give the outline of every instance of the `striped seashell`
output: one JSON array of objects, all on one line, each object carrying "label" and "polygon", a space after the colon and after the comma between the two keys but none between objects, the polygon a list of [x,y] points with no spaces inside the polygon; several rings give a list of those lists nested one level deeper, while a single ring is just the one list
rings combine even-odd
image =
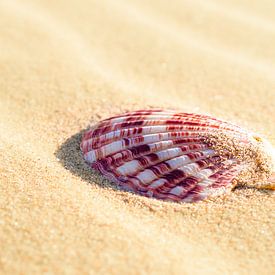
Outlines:
[{"label": "striped seashell", "polygon": [[270,146],[268,142],[234,124],[205,115],[158,110],[142,110],[128,113],[103,120],[86,132],[81,143],[81,149],[87,163],[100,172],[111,181],[116,183],[125,190],[132,191],[145,196],[166,200],[190,202],[198,201],[206,198],[223,194],[234,187],[238,181],[256,180],[268,178],[270,176],[273,164],[269,155]]}]

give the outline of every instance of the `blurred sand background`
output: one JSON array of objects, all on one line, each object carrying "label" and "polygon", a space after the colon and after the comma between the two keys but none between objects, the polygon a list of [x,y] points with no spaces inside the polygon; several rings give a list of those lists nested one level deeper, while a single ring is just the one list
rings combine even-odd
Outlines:
[{"label": "blurred sand background", "polygon": [[82,160],[79,150],[81,133],[89,124],[120,112],[152,106],[180,109],[184,111],[207,113],[233,121],[265,135],[275,144],[275,2],[271,0],[149,0],[56,1],[48,0],[0,0],[0,221],[0,269],[2,274],[92,274],[96,273],[115,274],[274,274],[274,196],[269,192],[251,188],[235,190],[228,196],[196,204],[177,204],[158,201],[119,191],[98,175],[93,173]]}]

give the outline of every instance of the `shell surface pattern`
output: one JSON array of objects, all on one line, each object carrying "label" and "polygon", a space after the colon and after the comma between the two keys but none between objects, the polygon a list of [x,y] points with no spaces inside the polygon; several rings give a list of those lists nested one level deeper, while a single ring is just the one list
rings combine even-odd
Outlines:
[{"label": "shell surface pattern", "polygon": [[141,110],[103,120],[86,132],[83,136],[81,147],[85,160],[94,169],[99,171],[110,180],[118,184],[122,189],[135,192],[145,196],[166,200],[190,202],[198,201],[206,198],[222,194],[232,189],[238,180],[242,181],[250,177],[266,178],[270,175],[269,158],[264,151],[260,138],[231,123],[205,115],[157,110]]}]

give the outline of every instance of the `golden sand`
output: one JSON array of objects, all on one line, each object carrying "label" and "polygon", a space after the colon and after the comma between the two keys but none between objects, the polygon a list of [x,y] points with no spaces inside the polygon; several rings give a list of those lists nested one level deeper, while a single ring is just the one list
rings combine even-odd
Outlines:
[{"label": "golden sand", "polygon": [[274,197],[271,191],[248,188],[238,188],[226,196],[195,204],[178,204],[159,201],[120,191],[99,175],[92,172],[83,161],[79,149],[80,133],[90,124],[118,113],[150,106],[180,109],[184,111],[206,113],[234,122],[267,136],[275,146],[275,3],[271,0],[220,0],[177,0],[170,2],[162,0],[47,1],[24,1],[2,0],[0,4],[0,97],[0,247],[0,274],[80,274],[100,273],[116,274],[274,274]]},{"label": "golden sand", "polygon": [[[244,186],[248,184],[248,186],[261,187],[268,189],[272,189],[273,183],[269,180],[275,170],[271,154],[265,146],[262,138],[253,136],[252,134],[248,132],[244,135],[240,137],[238,132],[230,132],[221,130],[217,130],[203,135],[207,144],[218,153],[225,162],[232,160],[242,167],[242,170],[234,180],[232,187],[239,186]],[[228,168],[230,169],[230,164]]]}]

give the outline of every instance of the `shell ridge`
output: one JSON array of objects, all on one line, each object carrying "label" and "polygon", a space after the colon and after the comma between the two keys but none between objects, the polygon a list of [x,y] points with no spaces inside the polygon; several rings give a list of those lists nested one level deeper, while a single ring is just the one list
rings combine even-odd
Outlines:
[{"label": "shell ridge", "polygon": [[[192,159],[186,156],[181,156],[177,158],[171,162],[170,160],[164,161],[155,165],[150,166],[144,169],[139,171],[137,174],[133,175],[125,175],[125,177],[131,184],[142,186],[140,187],[148,186],[148,184],[158,177],[178,168],[181,166],[185,165],[190,163],[196,159],[199,160],[211,155],[211,153],[210,152],[206,150],[206,152],[202,154],[202,153],[198,154],[194,157]],[[216,152],[212,152],[213,156]]]},{"label": "shell ridge", "polygon": [[[207,158],[203,160],[199,160],[193,163],[188,164],[178,168],[164,175],[158,179],[155,180],[150,183],[149,187],[153,189],[160,188],[158,187],[169,188],[174,186],[177,184],[182,180],[188,176],[191,176],[202,171],[207,169],[212,171],[213,172],[215,167],[216,170],[218,166],[218,164],[221,159],[219,156],[212,156],[214,157]],[[210,166],[214,164],[216,165],[213,167]]]},{"label": "shell ridge", "polygon": [[[101,160],[97,160],[105,162],[104,161],[108,160],[108,162],[109,166],[113,167],[117,167],[118,166],[123,164],[121,163],[127,162],[132,160],[136,157],[145,156],[152,153],[169,148],[174,148],[180,146],[184,146],[189,147],[198,146],[200,145],[199,141],[201,142],[205,139],[203,138],[188,138],[184,139],[180,139],[171,141],[171,140],[157,142],[144,145],[135,146],[127,149],[124,149],[118,152],[105,157]],[[201,144],[206,145],[206,142]]]},{"label": "shell ridge", "polygon": [[118,115],[102,120],[102,122],[109,121],[114,121],[114,119],[119,118],[127,119],[128,117],[145,116],[155,115],[159,116],[163,116],[167,115],[175,117],[191,117],[189,116],[198,117],[204,117],[213,120],[220,120],[218,119],[205,114],[190,113],[184,112],[177,112],[172,110],[168,110],[146,111],[145,110],[140,112],[139,111],[135,112],[130,112],[123,114]]},{"label": "shell ridge", "polygon": [[117,171],[122,174],[128,173],[128,175],[134,175],[131,173],[135,173],[144,171],[144,170],[161,163],[166,162],[170,165],[175,165],[181,161],[185,160],[186,159],[190,159],[190,161],[210,155],[209,156],[216,153],[212,150],[207,148],[206,149],[199,151],[191,151],[186,153],[178,151],[179,152],[178,154],[174,153],[173,155],[169,155],[169,154],[168,150],[159,151],[165,154],[158,156],[153,160],[151,161],[147,159],[142,158],[138,160],[138,159],[132,160],[134,161],[127,162],[121,166],[117,167],[116,170]]},{"label": "shell ridge", "polygon": [[[94,151],[94,155],[99,159],[115,153],[125,149],[139,145],[147,144],[152,143],[159,141],[166,141],[170,139],[173,140],[185,137],[194,137],[199,136],[203,137],[203,135],[199,132],[180,132],[176,131],[178,132],[167,132],[154,134],[144,135],[145,136],[140,135],[132,138],[124,138],[102,146],[101,148],[93,150],[88,151],[85,144],[81,147],[85,148],[84,152],[84,157],[88,156],[90,152]],[[87,157],[89,161],[95,161],[96,159],[91,158]]]},{"label": "shell ridge", "polygon": [[221,171],[219,173],[219,177],[214,180],[212,179],[205,180],[206,184],[202,184],[205,182],[201,182],[198,186],[200,188],[200,192],[197,192],[197,190],[191,191],[184,199],[183,197],[183,201],[188,202],[201,200],[210,197],[214,196],[221,195],[229,191],[232,187],[232,182],[235,177],[240,173],[241,168],[235,169],[236,165],[237,164],[233,164],[230,169],[225,169],[225,168]]},{"label": "shell ridge", "polygon": [[[171,182],[173,181],[168,181],[163,185],[159,187],[154,191],[158,192],[163,193],[169,193],[170,191],[168,190],[173,190],[175,186],[184,187],[187,183],[188,187],[191,179],[192,183],[195,180],[197,184],[202,181],[206,179],[207,175],[210,175],[216,172],[214,171],[217,170],[220,165],[216,163],[216,166],[212,167],[208,166],[210,165],[205,165],[205,167],[199,171],[199,167],[191,172],[193,173],[186,173],[183,178],[178,177],[177,181]],[[212,181],[208,179],[209,183],[210,182]],[[212,182],[214,181],[213,179]],[[182,190],[184,189],[183,187]]]},{"label": "shell ridge", "polygon": [[136,120],[126,121],[122,119],[117,122],[98,124],[95,129],[91,129],[86,138],[89,137],[91,138],[101,134],[107,133],[111,131],[122,129],[126,129],[130,127],[136,126],[157,125],[201,125],[202,123],[207,124],[204,126],[220,127],[227,128],[233,131],[237,129],[243,131],[241,128],[234,124],[219,120],[211,120],[207,117],[198,119],[197,117],[190,117],[182,119],[181,117],[177,118],[172,116],[162,117],[161,118],[157,116],[149,119],[148,118],[138,117]]},{"label": "shell ridge", "polygon": [[224,121],[211,118],[204,115],[198,115],[190,113],[186,114],[186,116],[180,115],[175,115],[172,113],[169,113],[165,114],[161,114],[147,115],[127,116],[119,116],[115,118],[110,120],[105,120],[100,122],[95,126],[98,128],[105,127],[119,123],[122,123],[133,122],[137,120],[150,121],[155,121],[160,120],[161,117],[164,120],[182,120],[183,116],[185,121],[192,120],[210,121],[215,122],[220,122],[230,124],[230,123]]},{"label": "shell ridge", "polygon": [[123,170],[123,166],[131,166],[133,162],[139,162],[136,164],[140,167],[145,168],[151,165],[152,165],[168,160],[172,158],[177,157],[191,153],[197,152],[202,149],[206,150],[208,145],[204,144],[202,145],[197,146],[191,147],[193,146],[186,147],[188,146],[175,147],[167,149],[167,148],[160,150],[156,152],[143,155],[133,160],[127,162],[116,168],[122,168]]},{"label": "shell ridge", "polygon": [[[123,139],[121,138],[127,137],[131,138],[137,136],[141,134],[145,135],[152,134],[167,132],[200,132],[204,133],[212,129],[216,129],[216,125],[204,125],[200,126],[196,125],[179,125],[175,126],[167,125],[155,125],[151,126],[135,127],[112,131],[93,138],[88,138],[83,141],[83,146],[88,143],[88,147],[87,150],[92,149],[96,149],[104,145],[109,144],[116,140]],[[225,126],[221,126],[220,128],[231,132],[235,129],[231,129]]]}]

